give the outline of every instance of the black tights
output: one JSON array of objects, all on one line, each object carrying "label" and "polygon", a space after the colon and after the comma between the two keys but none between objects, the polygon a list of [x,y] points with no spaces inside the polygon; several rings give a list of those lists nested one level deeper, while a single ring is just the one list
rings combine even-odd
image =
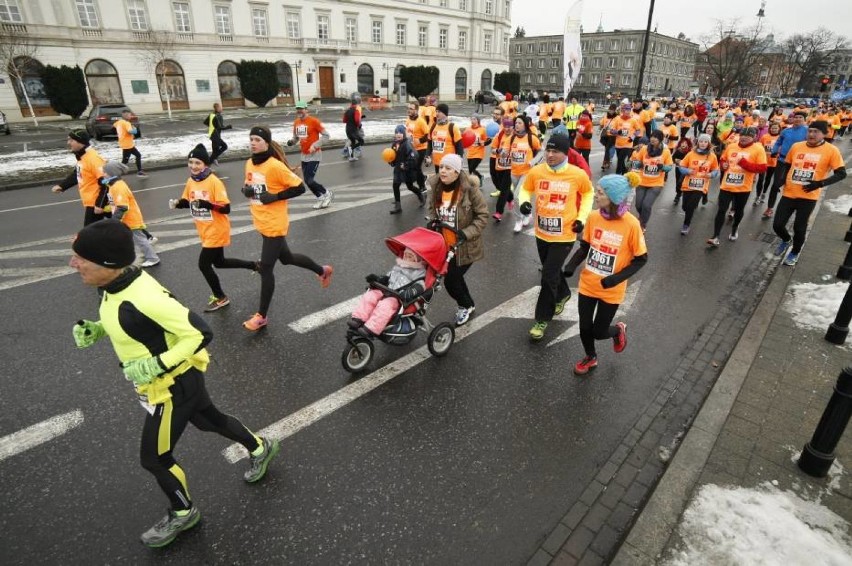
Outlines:
[{"label": "black tights", "polygon": [[477,170],[478,167],[482,160],[481,158],[468,158],[468,166],[469,174],[476,175],[479,179],[481,188],[483,179],[481,174]]},{"label": "black tights", "polygon": [[578,302],[579,324],[581,341],[587,356],[596,356],[595,341],[600,340],[611,339],[617,336],[619,332],[618,328],[611,325],[619,305],[607,303],[599,299],[579,293]]},{"label": "black tights", "polygon": [[153,414],[146,414],[140,445],[140,460],[142,467],[154,475],[156,481],[169,499],[174,510],[189,509],[192,505],[184,472],[174,458],[173,451],[187,424],[191,423],[201,431],[214,432],[242,445],[251,453],[258,448],[258,440],[239,420],[218,410],[212,402],[205,387],[203,373],[194,367],[177,377],[169,390],[173,397],[163,403],[155,405]]},{"label": "black tights", "polygon": [[756,198],[759,198],[767,193],[772,185],[773,183],[775,168],[773,165],[772,167],[767,167],[766,173],[761,173],[756,184]]},{"label": "black tights", "polygon": [[252,270],[256,270],[256,263],[244,260],[225,258],[223,246],[214,248],[202,248],[198,258],[198,267],[208,284],[216,298],[220,299],[226,296],[221,286],[220,281],[213,268],[222,269],[232,269],[239,268]]},{"label": "black tights", "polygon": [[750,192],[733,192],[725,190],[719,190],[718,207],[714,223],[714,232],[713,237],[718,238],[725,220],[728,209],[733,203],[734,218],[731,233],[737,235],[738,227],[744,215],[745,206],[750,195]]},{"label": "black tights", "polygon": [[682,192],[682,208],[685,214],[684,223],[685,226],[690,226],[695,211],[699,203],[704,195],[703,191],[688,190]]},{"label": "black tights", "polygon": [[541,286],[535,309],[535,321],[540,322],[547,322],[553,319],[556,303],[571,295],[570,290],[563,274],[563,266],[575,242],[549,242],[536,238],[537,251],[541,264]]},{"label": "black tights", "polygon": [[312,271],[318,275],[323,275],[323,268],[317,264],[310,258],[304,255],[291,253],[284,236],[272,237],[262,236],[263,240],[260,263],[261,289],[260,303],[258,313],[262,316],[266,317],[275,289],[274,268],[277,260],[284,265],[294,265]]},{"label": "black tights", "polygon": [[795,214],[795,218],[793,226],[792,247],[791,251],[798,254],[801,250],[806,238],[808,222],[817,202],[816,200],[792,198],[782,196],[775,214],[773,225],[774,232],[785,242],[789,242],[792,239],[786,226],[792,216]]},{"label": "black tights", "polygon": [[473,263],[470,263],[462,266],[458,266],[454,257],[449,264],[447,273],[444,280],[444,285],[450,297],[454,299],[459,307],[464,308],[469,308],[475,305],[465,281],[464,276]]}]

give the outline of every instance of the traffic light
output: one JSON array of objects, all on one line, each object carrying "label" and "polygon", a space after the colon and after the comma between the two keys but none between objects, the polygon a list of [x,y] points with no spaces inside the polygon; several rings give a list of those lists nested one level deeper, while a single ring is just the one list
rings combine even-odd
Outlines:
[{"label": "traffic light", "polygon": [[831,81],[830,77],[826,75],[821,76],[820,85],[820,92],[826,92]]}]

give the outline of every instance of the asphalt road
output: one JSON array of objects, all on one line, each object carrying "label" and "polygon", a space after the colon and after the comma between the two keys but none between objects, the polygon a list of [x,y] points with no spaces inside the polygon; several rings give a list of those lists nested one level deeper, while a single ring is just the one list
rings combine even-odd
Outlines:
[{"label": "asphalt road", "polygon": [[[283,439],[283,451],[261,484],[249,486],[240,479],[247,461],[230,462],[227,440],[188,428],[176,451],[203,519],[201,525],[161,552],[144,549],[137,537],[163,515],[168,502],[138,463],[138,441],[144,415],[106,342],[78,352],[69,332],[77,318],[97,318],[97,295],[66,268],[72,234],[82,223],[82,209],[71,191],[57,197],[45,187],[0,193],[0,302],[5,319],[0,338],[0,446],[8,450],[10,434],[69,412],[67,432],[15,455],[0,451],[0,564],[321,564],[338,563],[525,564],[626,435],[685,350],[737,285],[758,285],[749,270],[771,247],[760,239],[770,228],[749,205],[737,242],[706,250],[716,203],[698,210],[690,237],[680,237],[681,212],[672,206],[672,182],[658,201],[647,234],[650,262],[632,282],[631,307],[617,317],[628,323],[629,347],[617,357],[606,343],[599,343],[600,368],[588,378],[576,378],[570,369],[583,352],[576,331],[574,299],[551,325],[544,341],[533,345],[527,338],[539,272],[533,237],[513,234],[510,221],[487,226],[485,259],[471,269],[468,276],[477,312],[444,359],[422,354],[423,336],[408,346],[379,345],[369,374],[354,379],[340,367],[346,324],[338,305],[362,293],[365,274],[387,270],[393,260],[382,239],[423,223],[413,195],[403,197],[403,214],[390,217],[390,171],[373,146],[358,163],[341,162],[336,151],[327,155],[317,178],[337,192],[333,206],[318,214],[309,195],[293,201],[290,247],[336,268],[332,285],[324,291],[311,273],[279,266],[269,328],[251,336],[239,324],[255,311],[260,280],[244,271],[219,273],[232,306],[206,316],[215,332],[207,384],[215,403],[256,429],[272,426]],[[210,292],[196,267],[198,247],[192,223],[165,203],[180,193],[187,172],[177,168],[130,180],[152,231],[160,237],[162,265],[150,271],[189,307],[200,310]],[[233,213],[234,238],[228,256],[256,259],[261,245],[242,203]],[[434,322],[451,320],[456,305],[441,291],[429,313]],[[220,167],[236,203],[242,175],[239,163]],[[593,170],[600,165],[600,151],[592,154]],[[548,344],[566,331],[568,339]],[[304,320],[318,312],[320,321]]]}]

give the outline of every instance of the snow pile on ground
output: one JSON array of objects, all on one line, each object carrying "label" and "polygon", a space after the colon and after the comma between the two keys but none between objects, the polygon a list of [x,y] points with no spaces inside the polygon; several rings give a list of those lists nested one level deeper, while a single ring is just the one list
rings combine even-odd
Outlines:
[{"label": "snow pile on ground", "polygon": [[841,195],[838,197],[830,200],[826,199],[823,203],[833,212],[847,214],[852,206],[852,195]]},{"label": "snow pile on ground", "polygon": [[793,315],[793,321],[798,327],[824,332],[834,320],[844,296],[849,286],[847,282],[837,282],[832,284],[824,285],[812,283],[800,283],[791,286],[787,298],[784,303],[785,310]]},{"label": "snow pile on ground", "polygon": [[783,492],[768,483],[755,489],[739,488],[725,488],[714,485],[703,485],[684,514],[679,533],[684,546],[664,563],[670,566],[690,566],[806,564],[810,566],[852,566],[852,545],[848,533],[849,526],[844,519],[819,504],[802,499],[792,492]]},{"label": "snow pile on ground", "polygon": [[[75,166],[75,159],[67,149],[56,150],[17,152],[0,156],[0,176],[19,176],[26,173],[54,170],[66,175]],[[194,146],[201,142],[210,147],[210,142],[204,132],[200,131],[189,134],[176,136],[149,138],[145,137],[138,140],[136,144],[143,157],[143,164],[171,161],[184,158]],[[391,120],[364,121],[363,125],[366,141],[377,138],[390,139],[396,126],[403,120]],[[243,132],[225,132],[223,138],[229,147],[229,152],[247,152],[249,147],[248,131]],[[106,160],[121,160],[121,151],[114,140],[93,141],[92,145]],[[292,137],[292,122],[276,127],[271,128],[273,139],[283,144]],[[325,123],[324,125],[332,140],[346,141],[345,125],[341,123]],[[461,129],[470,126],[469,120],[453,120]]]}]

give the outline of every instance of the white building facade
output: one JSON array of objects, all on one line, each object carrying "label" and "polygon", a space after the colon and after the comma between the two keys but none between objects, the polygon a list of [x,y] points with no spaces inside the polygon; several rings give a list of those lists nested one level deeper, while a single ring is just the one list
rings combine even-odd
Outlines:
[{"label": "white building facade", "polygon": [[[399,70],[405,66],[434,65],[441,71],[436,95],[444,101],[467,99],[477,90],[492,88],[494,74],[508,70],[511,0],[185,0],[0,0],[0,26],[28,36],[38,46],[23,81],[37,116],[56,115],[47,103],[39,75],[40,65],[78,65],[85,73],[91,103],[123,103],[142,113],[161,112],[168,98],[172,109],[206,109],[219,100],[226,106],[251,105],[243,99],[235,66],[241,60],[262,60],[276,63],[280,96],[271,104],[287,104],[297,100],[345,98],[354,92],[390,97],[398,91]],[[0,70],[0,106],[12,122],[30,116],[20,84]],[[159,68],[150,68],[143,53],[165,31],[176,43]]]}]

